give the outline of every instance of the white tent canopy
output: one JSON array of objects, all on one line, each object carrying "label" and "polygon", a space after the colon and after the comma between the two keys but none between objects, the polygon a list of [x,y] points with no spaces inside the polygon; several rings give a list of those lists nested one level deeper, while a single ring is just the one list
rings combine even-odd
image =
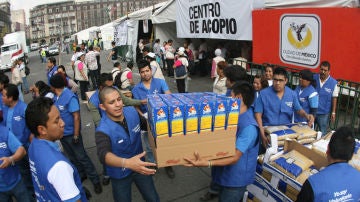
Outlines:
[{"label": "white tent canopy", "polygon": [[78,43],[82,43],[82,41],[86,41],[90,39],[90,32],[99,31],[99,27],[95,26],[91,27],[87,29],[80,31],[72,35],[73,36],[75,36],[76,34],[78,41]]},{"label": "white tent canopy", "polygon": [[111,43],[114,39],[114,24],[115,23],[112,22],[108,23],[99,27],[101,34],[103,45],[104,50],[108,50],[112,48]]}]

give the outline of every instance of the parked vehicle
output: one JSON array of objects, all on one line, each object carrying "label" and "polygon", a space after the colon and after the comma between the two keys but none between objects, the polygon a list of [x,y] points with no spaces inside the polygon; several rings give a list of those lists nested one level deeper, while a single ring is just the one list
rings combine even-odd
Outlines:
[{"label": "parked vehicle", "polygon": [[58,55],[59,53],[59,46],[57,44],[53,44],[53,45],[49,47],[47,53],[46,51],[47,55],[48,56]]},{"label": "parked vehicle", "polygon": [[13,62],[18,59],[24,59],[25,64],[29,63],[28,62],[28,55],[27,57],[28,50],[26,44],[26,39],[25,32],[23,31],[18,31],[20,32],[15,32],[7,34],[3,37],[4,44],[1,47],[1,52],[0,59],[1,63],[0,66],[0,70],[6,70],[11,68]]},{"label": "parked vehicle", "polygon": [[39,43],[33,43],[31,44],[30,45],[30,49],[31,51],[35,51],[39,49],[40,45],[39,47]]}]

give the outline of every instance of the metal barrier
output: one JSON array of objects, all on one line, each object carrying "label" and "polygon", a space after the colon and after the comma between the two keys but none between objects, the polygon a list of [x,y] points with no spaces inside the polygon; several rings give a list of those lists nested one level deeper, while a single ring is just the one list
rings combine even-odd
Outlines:
[{"label": "metal barrier", "polygon": [[360,132],[359,119],[360,113],[359,109],[360,93],[360,83],[346,80],[339,79],[338,82],[339,91],[339,95],[337,101],[336,113],[336,117],[334,122],[330,123],[330,128],[334,130],[335,129],[341,126],[350,126],[355,134],[360,138]]}]

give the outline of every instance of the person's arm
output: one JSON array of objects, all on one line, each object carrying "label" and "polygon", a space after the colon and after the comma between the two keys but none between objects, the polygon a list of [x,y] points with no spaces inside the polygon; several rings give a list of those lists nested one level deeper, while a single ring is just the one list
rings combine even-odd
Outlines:
[{"label": "person's arm", "polygon": [[308,125],[311,127],[313,125],[314,121],[314,116],[312,114],[308,114],[302,109],[301,109],[297,111],[297,114],[301,116],[302,117],[303,117],[308,121]]},{"label": "person's arm", "polygon": [[336,113],[337,98],[338,97],[332,97],[332,106],[331,117],[331,121],[335,121]]},{"label": "person's arm", "polygon": [[129,106],[140,106],[142,103],[142,101],[140,100],[130,98],[125,96],[124,94],[120,92],[120,95],[123,101],[124,105]]},{"label": "person's arm", "polygon": [[259,127],[260,135],[260,136],[262,140],[262,144],[264,148],[268,148],[267,147],[270,143],[270,141],[266,136],[263,125],[262,118],[262,113],[257,112],[256,114],[255,112],[255,118]]},{"label": "person's arm", "polygon": [[80,134],[80,112],[78,111],[74,112],[72,112],[73,117],[74,121],[74,136],[77,136],[77,138]]},{"label": "person's arm", "polygon": [[110,61],[110,57],[114,54],[115,54],[115,51],[111,51],[108,56],[107,59],[109,61]]},{"label": "person's arm", "polygon": [[53,187],[59,196],[62,202],[63,201],[81,201],[81,195],[80,190],[76,185],[74,177],[74,172],[76,172],[71,165],[64,161],[58,161],[51,167],[47,174],[47,179],[49,182]]},{"label": "person's arm", "polygon": [[85,65],[83,62],[80,62],[80,64],[79,62],[77,66],[79,67],[77,67],[82,77],[87,81],[88,79],[86,74],[85,76],[83,69]]},{"label": "person's arm", "polygon": [[13,154],[9,156],[5,156],[0,158],[0,159],[2,162],[0,165],[0,169],[2,169],[6,168],[11,165],[15,165],[15,161],[16,162],[20,160],[26,155],[26,151],[24,147],[22,146],[21,145],[20,141],[17,139],[13,133],[9,131],[7,146],[9,149]]},{"label": "person's arm", "polygon": [[314,193],[312,188],[311,185],[308,180],[306,180],[303,185],[300,192],[299,193],[297,197],[297,198],[296,202],[313,202],[314,200]]},{"label": "person's arm", "polygon": [[97,127],[101,119],[101,114],[100,116],[99,110],[96,106],[92,105],[94,104],[90,102],[88,104],[90,113],[91,113],[92,118],[95,125],[95,129]]}]

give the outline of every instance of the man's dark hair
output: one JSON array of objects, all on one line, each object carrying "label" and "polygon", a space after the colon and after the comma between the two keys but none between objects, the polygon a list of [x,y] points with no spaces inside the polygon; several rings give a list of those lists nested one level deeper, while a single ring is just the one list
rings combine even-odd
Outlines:
[{"label": "man's dark hair", "polygon": [[9,85],[9,78],[6,74],[2,73],[0,73],[0,84],[3,84],[5,87],[8,83]]},{"label": "man's dark hair", "polygon": [[159,43],[160,41],[160,39],[156,39],[155,42],[155,43]]},{"label": "man's dark hair", "polygon": [[231,82],[244,81],[248,81],[248,77],[245,69],[242,67],[238,65],[231,65],[224,69],[224,74],[227,79]]},{"label": "man's dark hair", "polygon": [[6,96],[8,97],[12,97],[13,100],[16,101],[19,99],[19,91],[16,85],[12,84],[9,84],[3,88],[7,91]]},{"label": "man's dark hair", "polygon": [[321,68],[321,66],[328,67],[328,70],[330,70],[330,63],[327,61],[322,61],[320,65]]},{"label": "man's dark hair", "polygon": [[143,59],[139,60],[137,64],[139,71],[140,72],[142,68],[143,68],[147,66],[151,69],[150,67],[150,63],[146,60]]},{"label": "man's dark hair", "polygon": [[100,91],[99,96],[100,103],[103,104],[105,101],[105,96],[110,93],[114,91],[116,91],[120,93],[119,90],[112,86],[110,87],[107,86],[105,87]]},{"label": "man's dark hair", "polygon": [[133,69],[134,65],[135,64],[131,61],[127,63],[127,67],[131,69]]},{"label": "man's dark hair", "polygon": [[111,44],[114,45],[116,44],[115,41],[112,41]]},{"label": "man's dark hair", "polygon": [[145,52],[150,52],[150,48],[146,46],[144,46],[142,51]]},{"label": "man's dark hair", "polygon": [[46,127],[47,125],[47,121],[49,120],[49,116],[48,115],[51,109],[52,104],[53,106],[53,102],[50,98],[44,97],[40,97],[35,99],[29,103],[25,112],[25,118],[27,126],[33,134],[37,137],[39,136],[39,131],[38,133],[37,127],[41,125]]},{"label": "man's dark hair", "polygon": [[106,87],[106,81],[113,81],[112,74],[110,73],[103,73],[100,75],[99,82],[99,88],[101,87],[105,88],[103,87]]},{"label": "man's dark hair", "polygon": [[113,66],[114,67],[119,67],[120,66],[120,62],[115,62]]},{"label": "man's dark hair", "polygon": [[62,74],[57,74],[53,75],[50,79],[50,85],[55,88],[64,88],[66,85],[66,81],[65,83],[64,78],[60,75]]},{"label": "man's dark hair", "polygon": [[254,76],[254,80],[256,77],[256,79],[260,79],[261,86],[262,88],[260,89],[263,89],[269,87],[269,85],[268,81],[265,77],[265,75],[261,75],[257,74]]},{"label": "man's dark hair", "polygon": [[285,69],[281,67],[277,67],[277,69],[276,67],[273,73],[273,75],[282,75],[287,79],[288,78],[287,75],[288,74],[286,70]]},{"label": "man's dark hair", "polygon": [[49,59],[48,57],[48,61],[50,61],[55,67],[56,63],[56,59],[54,57],[50,57]]},{"label": "man's dark hair", "polygon": [[91,44],[88,48],[89,51],[93,51],[93,46]]},{"label": "man's dark hair", "polygon": [[76,47],[76,52],[81,52],[81,48],[80,47]]},{"label": "man's dark hair", "polygon": [[168,43],[172,43],[173,41],[174,40],[170,39],[169,38]]},{"label": "man's dark hair", "polygon": [[354,135],[351,128],[343,126],[343,127],[338,128],[332,136],[331,138],[328,146],[330,155],[332,159],[349,161],[352,157],[354,152],[355,146],[355,142]]},{"label": "man's dark hair", "polygon": [[232,91],[234,94],[235,95],[242,95],[243,100],[242,100],[243,102],[248,108],[253,104],[255,96],[254,89],[252,85],[246,81],[238,81],[231,87]]}]

